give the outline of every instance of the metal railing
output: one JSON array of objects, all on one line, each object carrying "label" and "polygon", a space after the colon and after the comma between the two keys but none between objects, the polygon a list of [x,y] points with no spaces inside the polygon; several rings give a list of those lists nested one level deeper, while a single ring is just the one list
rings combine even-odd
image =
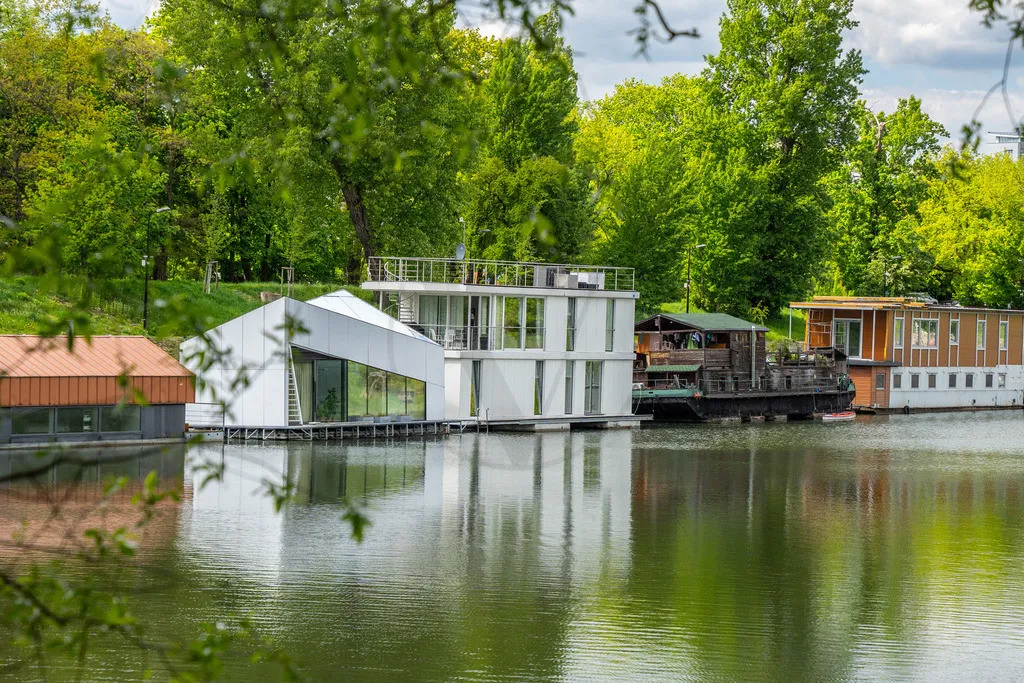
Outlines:
[{"label": "metal railing", "polygon": [[219,403],[190,403],[185,405],[185,422],[191,430],[197,428],[206,429],[223,429],[225,426],[226,416],[223,404]]},{"label": "metal railing", "polygon": [[485,351],[518,349],[543,350],[544,327],[540,326],[513,327],[424,324],[414,323],[410,325],[433,341],[443,346],[444,350],[480,350]]},{"label": "metal railing", "polygon": [[768,378],[760,378],[753,381],[730,379],[701,379],[695,383],[679,379],[647,379],[640,381],[634,378],[634,390],[652,390],[693,389],[705,395],[764,393],[819,392],[842,391],[837,378],[818,378],[811,380],[800,380],[789,383],[773,381]]},{"label": "metal railing", "polygon": [[369,280],[388,282],[417,282],[498,286],[631,291],[635,286],[634,268],[480,260],[463,260],[410,257],[371,257],[367,264]]}]

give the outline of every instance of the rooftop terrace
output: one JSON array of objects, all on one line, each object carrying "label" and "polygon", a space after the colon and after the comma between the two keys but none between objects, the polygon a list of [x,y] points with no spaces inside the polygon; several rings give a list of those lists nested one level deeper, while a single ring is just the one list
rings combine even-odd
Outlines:
[{"label": "rooftop terrace", "polygon": [[439,259],[412,257],[370,257],[368,264],[369,280],[375,282],[408,282],[494,286],[633,291],[635,284],[633,268],[504,261]]}]

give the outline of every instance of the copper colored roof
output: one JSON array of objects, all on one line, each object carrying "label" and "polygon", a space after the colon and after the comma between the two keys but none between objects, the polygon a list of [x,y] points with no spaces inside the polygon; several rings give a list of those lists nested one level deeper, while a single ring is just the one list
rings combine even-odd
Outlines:
[{"label": "copper colored roof", "polygon": [[122,401],[135,402],[145,401],[152,404],[179,404],[195,402],[193,374],[145,337],[92,337],[91,343],[81,338],[75,339],[73,349],[69,351],[67,337],[51,338],[0,335],[0,407],[113,405]]},{"label": "copper colored roof", "polygon": [[48,338],[23,335],[0,335],[0,377],[118,377],[124,375],[154,377],[192,377],[193,373],[179,363],[149,339],[139,336],[93,336],[89,342],[83,338],[74,339],[73,349],[69,351],[67,337]]}]

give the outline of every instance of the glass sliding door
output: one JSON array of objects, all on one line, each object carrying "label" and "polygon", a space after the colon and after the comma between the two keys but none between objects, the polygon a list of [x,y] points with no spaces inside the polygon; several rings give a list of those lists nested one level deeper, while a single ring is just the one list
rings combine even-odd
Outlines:
[{"label": "glass sliding door", "polygon": [[345,360],[315,360],[316,375],[315,398],[315,414],[314,419],[319,422],[338,422],[346,420],[346,406]]},{"label": "glass sliding door", "polygon": [[834,325],[833,346],[840,350],[848,356],[853,358],[861,356],[861,321],[852,319],[836,319]]}]

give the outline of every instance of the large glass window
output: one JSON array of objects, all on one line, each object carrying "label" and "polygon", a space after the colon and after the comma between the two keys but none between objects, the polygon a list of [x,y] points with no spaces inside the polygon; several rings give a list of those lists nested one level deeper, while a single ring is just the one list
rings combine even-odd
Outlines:
[{"label": "large glass window", "polygon": [[986,320],[978,320],[977,325],[977,336],[976,349],[981,350],[985,349],[986,343],[985,336],[986,338],[987,324]]},{"label": "large glass window", "polygon": [[346,387],[345,376],[345,360],[315,360],[316,379],[315,386],[315,419],[320,422],[337,422],[346,420],[345,391]]},{"label": "large glass window", "polygon": [[97,407],[62,407],[57,409],[56,425],[58,433],[84,433],[97,431]]},{"label": "large glass window", "polygon": [[601,388],[603,369],[603,361],[586,361],[585,368],[585,390],[584,413],[588,415],[597,414],[601,413]]},{"label": "large glass window", "polygon": [[894,319],[894,348],[903,348],[904,344],[904,318],[900,317]]},{"label": "large glass window", "polygon": [[575,346],[576,322],[576,306],[577,302],[576,298],[567,298],[567,326],[566,351],[573,351]]},{"label": "large glass window", "polygon": [[426,382],[406,377],[408,402],[407,407],[407,414],[414,419],[422,420],[426,420],[425,409],[426,400],[425,383]]},{"label": "large glass window", "polygon": [[915,319],[912,323],[912,345],[916,348],[933,348],[937,347],[938,332],[938,320],[930,319]]},{"label": "large glass window", "polygon": [[408,414],[407,380],[404,376],[391,373],[387,374],[387,414],[390,416],[403,416]]},{"label": "large glass window", "polygon": [[11,408],[10,413],[12,424],[12,434],[45,434],[53,431],[51,419],[53,412],[51,408],[37,407],[29,407],[27,408]]},{"label": "large glass window", "polygon": [[959,320],[955,319],[951,319],[950,322],[949,342],[951,346],[958,345],[959,341]]},{"label": "large glass window", "polygon": [[565,384],[565,414],[570,416],[573,412],[573,397],[574,371],[575,361],[569,359],[566,363]]},{"label": "large glass window", "polygon": [[504,297],[502,310],[503,316],[503,340],[505,349],[517,349],[522,348],[521,319],[522,298],[516,297]]},{"label": "large glass window", "polygon": [[544,361],[535,361],[535,368],[534,404],[534,415],[540,415],[543,413],[544,374]]},{"label": "large glass window", "polygon": [[436,342],[443,343],[444,339],[444,331],[447,324],[447,313],[448,301],[447,296],[421,295],[419,299],[418,321],[425,331],[427,336]]},{"label": "large glass window", "polygon": [[837,319],[834,324],[834,347],[840,350],[849,357],[860,357],[861,353],[861,320],[851,320]]},{"label": "large glass window", "polygon": [[372,416],[387,416],[387,371],[371,367],[367,367],[367,415]]},{"label": "large glass window", "polygon": [[369,415],[367,408],[367,390],[368,370],[367,366],[349,360],[347,364],[347,412],[349,418],[358,417],[364,417]]},{"label": "large glass window", "polygon": [[605,350],[609,352],[613,351],[614,343],[614,333],[615,301],[609,298],[606,302],[606,327]]},{"label": "large glass window", "polygon": [[106,432],[141,432],[141,407],[137,405],[121,405],[114,407],[102,407],[101,412],[101,431]]},{"label": "large glass window", "polygon": [[1000,321],[998,331],[998,346],[999,350],[1007,350],[1008,348],[1009,321]]},{"label": "large glass window", "polygon": [[526,298],[526,305],[525,336],[525,345],[527,349],[544,349],[544,299],[540,298]]}]

